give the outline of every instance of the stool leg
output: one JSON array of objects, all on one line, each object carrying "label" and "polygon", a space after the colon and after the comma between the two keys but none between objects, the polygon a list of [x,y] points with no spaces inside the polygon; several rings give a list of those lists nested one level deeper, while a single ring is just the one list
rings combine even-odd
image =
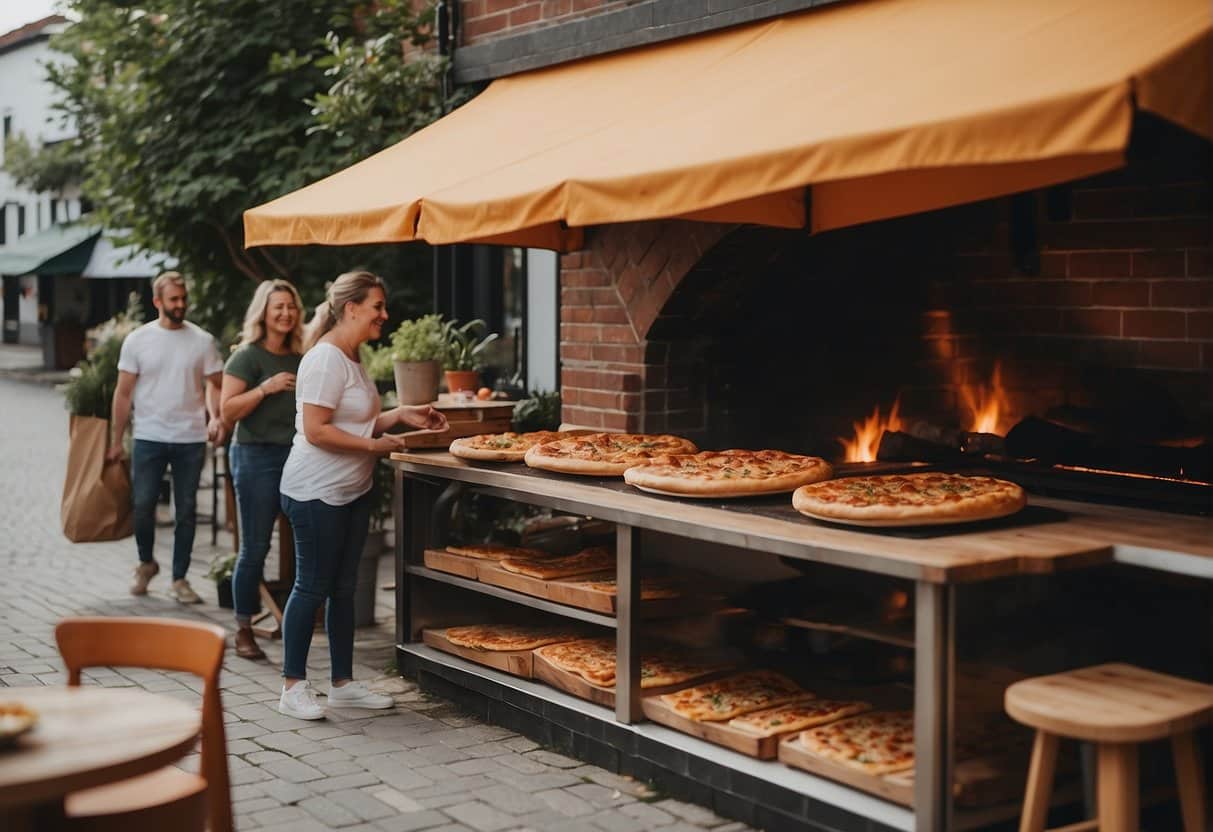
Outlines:
[{"label": "stool leg", "polygon": [[1172,736],[1172,750],[1183,821],[1184,832],[1202,832],[1206,816],[1205,787],[1200,756],[1194,741],[1194,735],[1191,731]]},{"label": "stool leg", "polygon": [[1099,743],[1097,750],[1098,767],[1097,780],[1098,825],[1100,832],[1138,832],[1140,804],[1138,769],[1138,749],[1135,743]]},{"label": "stool leg", "polygon": [[1058,737],[1038,729],[1035,736],[1028,773],[1023,810],[1019,828],[1020,832],[1041,832],[1045,829],[1053,784],[1058,747]]}]

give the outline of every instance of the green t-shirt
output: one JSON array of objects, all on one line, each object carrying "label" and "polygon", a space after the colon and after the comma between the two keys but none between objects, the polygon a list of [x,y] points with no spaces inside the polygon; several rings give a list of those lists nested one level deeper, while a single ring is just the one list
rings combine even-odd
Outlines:
[{"label": "green t-shirt", "polygon": [[[282,445],[291,445],[295,432],[295,394],[292,389],[269,395],[250,413],[238,422],[235,433],[235,441],[241,444],[264,443]],[[224,372],[245,381],[250,389],[280,372],[297,373],[301,356],[296,354],[276,355],[258,344],[246,344],[233,353],[225,365]]]}]

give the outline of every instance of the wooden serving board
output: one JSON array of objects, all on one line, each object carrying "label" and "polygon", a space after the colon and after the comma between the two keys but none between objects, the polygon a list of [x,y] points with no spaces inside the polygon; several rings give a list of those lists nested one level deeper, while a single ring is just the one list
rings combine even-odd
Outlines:
[{"label": "wooden serving board", "polygon": [[477,580],[477,566],[481,561],[475,558],[451,553],[444,550],[434,549],[425,549],[423,559],[424,565],[429,568],[470,579]]},{"label": "wooden serving board", "polygon": [[[660,694],[647,691],[642,700],[642,709],[645,716],[651,720],[692,736],[700,738],[759,759],[776,759],[780,742],[787,734],[761,737],[728,726],[727,721],[711,722],[691,720],[679,714],[671,707],[660,699]],[[695,683],[684,683],[664,692],[690,687]]]},{"label": "wooden serving board", "polygon": [[489,433],[499,433],[511,430],[510,418],[488,420],[450,421],[447,429],[443,431],[433,431],[425,430],[408,432],[401,434],[405,441],[405,447],[410,449],[425,448],[447,448],[454,439]]},{"label": "wooden serving board", "polygon": [[[1022,799],[1029,759],[1025,753],[1012,753],[959,760],[954,765],[954,799],[957,805],[968,807],[994,804]],[[809,752],[799,741],[799,731],[781,740],[778,749],[778,759],[788,765],[835,780],[906,806],[913,806],[914,782],[914,768],[883,775],[869,774],[820,757]]]},{"label": "wooden serving board", "polygon": [[[534,678],[583,699],[611,708],[615,707],[615,689],[592,684],[579,675],[557,667],[536,651],[533,660]],[[658,696],[665,693],[669,693],[723,674],[731,671],[719,671],[670,685],[644,689],[644,696]]]},{"label": "wooden serving board", "polygon": [[453,644],[446,638],[446,628],[440,629],[424,629],[422,633],[422,642],[427,645],[475,663],[503,671],[515,676],[528,679],[533,678],[533,654],[531,650],[513,651],[493,651],[472,649]]},{"label": "wooden serving board", "polygon": [[[543,579],[508,571],[495,561],[479,561],[477,565],[477,576],[481,582],[509,589],[533,596],[551,600],[556,600],[551,597],[551,587],[557,579]],[[613,571],[596,570],[575,577],[586,579],[592,577],[613,576]]]}]

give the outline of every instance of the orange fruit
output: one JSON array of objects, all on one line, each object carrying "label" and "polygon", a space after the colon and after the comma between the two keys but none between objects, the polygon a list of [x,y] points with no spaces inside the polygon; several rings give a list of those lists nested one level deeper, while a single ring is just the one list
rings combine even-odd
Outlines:
[{"label": "orange fruit", "polygon": [[489,400],[492,395],[492,389],[485,387],[481,387],[476,394],[476,398],[480,400]]}]

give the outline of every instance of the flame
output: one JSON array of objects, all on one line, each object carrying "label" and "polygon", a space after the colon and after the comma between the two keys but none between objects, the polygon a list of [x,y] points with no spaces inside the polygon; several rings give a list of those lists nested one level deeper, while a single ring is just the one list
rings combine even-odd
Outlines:
[{"label": "flame", "polygon": [[839,437],[838,441],[844,446],[846,462],[868,462],[875,461],[881,437],[886,430],[894,431],[901,430],[903,426],[898,414],[899,398],[893,404],[887,417],[882,419],[879,406],[875,407],[872,414],[864,421],[853,423],[854,437],[850,439]]},{"label": "flame", "polygon": [[986,433],[1004,435],[1010,423],[1010,405],[1006,390],[1002,387],[1000,375],[1000,364],[995,362],[989,388],[984,385],[971,386],[965,385],[959,390],[964,405],[969,412],[970,424],[969,431],[977,433]]}]

